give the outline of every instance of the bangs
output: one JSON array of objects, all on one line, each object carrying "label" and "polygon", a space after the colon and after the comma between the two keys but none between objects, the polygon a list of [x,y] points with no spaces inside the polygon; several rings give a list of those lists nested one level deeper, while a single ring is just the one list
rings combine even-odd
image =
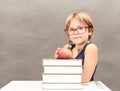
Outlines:
[{"label": "bangs", "polygon": [[66,21],[66,29],[68,29],[71,21],[73,19],[75,19],[82,23],[86,25],[87,24],[88,26],[88,24],[84,16],[80,15],[78,14],[80,13],[74,13],[69,16],[68,17]]}]

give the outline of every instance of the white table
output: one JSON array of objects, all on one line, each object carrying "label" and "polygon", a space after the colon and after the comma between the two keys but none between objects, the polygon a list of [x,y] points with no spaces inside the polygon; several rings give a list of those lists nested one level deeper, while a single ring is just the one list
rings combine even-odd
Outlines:
[{"label": "white table", "polygon": [[[59,90],[43,90],[42,87],[42,81],[11,81],[11,82],[7,84],[7,85],[0,89],[0,91],[61,91]],[[100,81],[94,81],[92,82],[91,82],[85,85],[83,85],[83,89],[79,90],[76,91],[112,91],[110,89]],[[64,91],[70,91],[68,90],[61,90]],[[76,90],[69,90],[71,91],[75,91]]]}]

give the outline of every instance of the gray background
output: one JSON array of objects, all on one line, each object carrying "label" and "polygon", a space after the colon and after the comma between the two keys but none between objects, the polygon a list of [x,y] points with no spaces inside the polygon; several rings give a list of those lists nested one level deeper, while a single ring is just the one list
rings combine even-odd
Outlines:
[{"label": "gray background", "polygon": [[120,50],[119,46],[120,42],[120,0],[0,0],[0,88],[7,84],[9,82],[13,80],[42,80],[42,78],[41,74],[43,70],[42,65],[42,59],[45,58],[53,58],[55,50],[59,47],[61,47],[67,42],[67,38],[63,31],[63,30],[65,26],[65,21],[67,17],[71,12],[78,11],[87,12],[92,18],[95,24],[95,31],[93,39],[93,42],[98,45],[99,51],[99,61],[97,71],[95,76],[95,80],[99,80],[101,81],[114,91],[119,91],[120,87],[119,88],[120,80],[120,74],[119,72],[120,68],[119,64],[120,56]]}]

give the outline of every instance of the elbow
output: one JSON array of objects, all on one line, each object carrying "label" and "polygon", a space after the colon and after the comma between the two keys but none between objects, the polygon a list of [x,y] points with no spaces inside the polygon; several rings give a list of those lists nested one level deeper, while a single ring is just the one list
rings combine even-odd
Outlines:
[{"label": "elbow", "polygon": [[91,79],[92,75],[83,74],[82,77],[82,83],[87,83],[91,81]]},{"label": "elbow", "polygon": [[82,83],[86,83],[90,82],[90,79],[82,79]]}]

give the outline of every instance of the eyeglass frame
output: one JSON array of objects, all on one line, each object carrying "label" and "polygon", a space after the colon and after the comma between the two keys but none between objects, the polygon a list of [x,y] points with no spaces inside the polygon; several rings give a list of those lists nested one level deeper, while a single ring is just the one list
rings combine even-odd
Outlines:
[{"label": "eyeglass frame", "polygon": [[[72,34],[69,33],[69,30],[65,29],[64,28],[64,32],[68,35],[69,34],[70,35],[74,35],[75,34],[75,30],[78,34],[84,34],[85,33],[87,28],[89,28],[89,26],[80,26],[76,28],[71,29],[74,30]],[[78,28],[79,30],[81,28],[85,28],[85,32],[82,33],[78,32]]]}]

